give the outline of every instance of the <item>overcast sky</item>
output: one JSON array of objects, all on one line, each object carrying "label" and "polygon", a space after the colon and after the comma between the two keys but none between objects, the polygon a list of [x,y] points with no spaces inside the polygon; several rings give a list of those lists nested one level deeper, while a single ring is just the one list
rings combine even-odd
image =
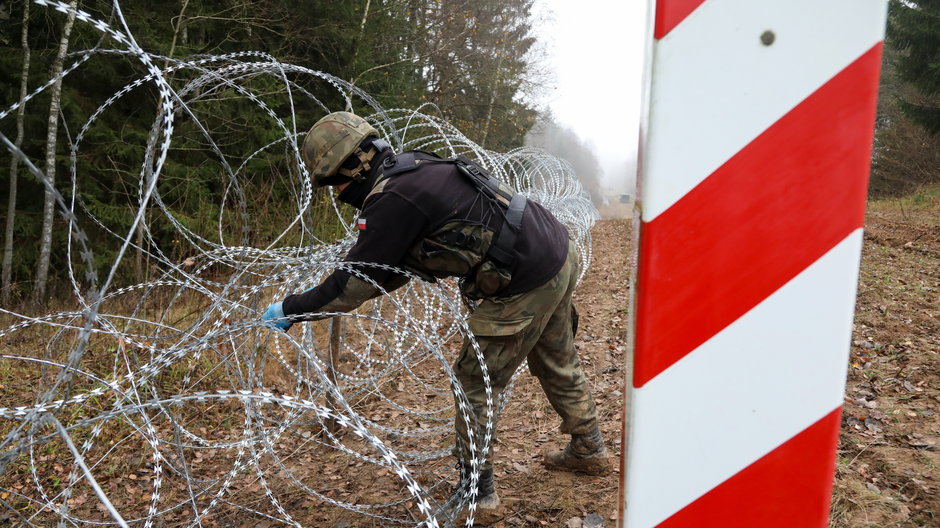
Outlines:
[{"label": "overcast sky", "polygon": [[619,192],[632,192],[634,179],[633,168],[636,153],[646,14],[646,0],[535,0],[535,12],[538,23],[534,31],[544,44],[550,69],[554,71],[555,89],[543,96],[558,121],[570,127],[583,139],[592,144],[604,171],[603,184]]}]

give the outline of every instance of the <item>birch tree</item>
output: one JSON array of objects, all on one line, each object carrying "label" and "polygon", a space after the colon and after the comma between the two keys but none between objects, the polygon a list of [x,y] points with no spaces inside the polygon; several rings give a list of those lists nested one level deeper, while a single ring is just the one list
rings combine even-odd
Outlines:
[{"label": "birch tree", "polygon": [[35,281],[34,294],[38,301],[45,297],[47,287],[51,250],[55,200],[52,188],[55,182],[57,134],[61,100],[62,71],[77,7],[78,1],[74,0],[69,5],[71,9],[64,24],[58,50],[51,69],[50,78],[56,79],[50,90],[51,99],[48,117],[45,176],[46,182],[40,252]]},{"label": "birch tree", "polygon": [[[11,156],[9,197],[5,230],[5,238],[2,268],[2,292],[0,296],[4,305],[9,305],[12,291],[12,265],[13,245],[17,192],[17,181],[19,160],[18,156]],[[14,145],[18,150],[22,145],[24,130],[24,122],[30,60],[30,49],[28,43],[29,11],[30,2],[26,1],[23,7],[23,25],[21,35],[21,44],[23,52],[23,61],[21,73],[19,106],[16,119],[16,135]]]}]

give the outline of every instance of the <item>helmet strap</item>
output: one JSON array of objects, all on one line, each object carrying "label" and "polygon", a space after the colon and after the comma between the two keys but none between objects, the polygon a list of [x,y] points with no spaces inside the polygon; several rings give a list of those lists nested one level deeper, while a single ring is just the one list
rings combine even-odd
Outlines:
[{"label": "helmet strap", "polygon": [[355,156],[360,161],[354,169],[348,169],[341,166],[336,174],[349,178],[358,183],[364,180],[372,167],[371,162],[379,149],[369,147],[365,152],[361,147],[357,147],[350,157]]}]

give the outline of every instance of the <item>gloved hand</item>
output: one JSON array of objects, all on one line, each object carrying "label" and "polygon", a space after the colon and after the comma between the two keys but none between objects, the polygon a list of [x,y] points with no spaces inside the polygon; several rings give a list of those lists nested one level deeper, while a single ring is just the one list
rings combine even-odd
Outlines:
[{"label": "gloved hand", "polygon": [[285,331],[286,331],[291,327],[293,323],[285,317],[282,306],[282,302],[276,302],[269,306],[262,316],[262,321],[268,326]]}]

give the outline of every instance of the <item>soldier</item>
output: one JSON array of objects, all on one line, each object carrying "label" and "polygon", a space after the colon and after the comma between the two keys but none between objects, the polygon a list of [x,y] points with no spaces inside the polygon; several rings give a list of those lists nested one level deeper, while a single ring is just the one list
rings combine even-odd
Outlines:
[{"label": "soldier", "polygon": [[[543,462],[547,467],[596,475],[608,472],[607,452],[599,431],[594,401],[572,342],[578,319],[571,298],[579,273],[578,256],[565,227],[540,205],[528,200],[465,159],[447,160],[417,150],[396,155],[366,120],[347,112],[334,112],[319,120],[308,132],[301,152],[316,186],[335,186],[339,200],[360,210],[358,238],[345,261],[376,263],[405,269],[429,280],[450,276],[459,277],[461,290],[468,298],[480,301],[468,321],[486,363],[495,399],[505,388],[516,369],[525,359],[561,420],[561,432],[572,436],[564,450],[546,453]],[[317,319],[317,312],[347,312],[380,293],[373,283],[347,271],[336,270],[319,286],[272,304],[261,317],[270,325],[287,331],[293,322]],[[482,422],[486,399],[481,367],[467,340],[453,366],[478,422]],[[489,456],[480,471],[477,507],[491,510],[499,505]],[[363,266],[356,270],[388,292],[404,284],[408,278],[382,268]],[[469,474],[468,428],[457,412],[455,450],[464,480]]]}]

